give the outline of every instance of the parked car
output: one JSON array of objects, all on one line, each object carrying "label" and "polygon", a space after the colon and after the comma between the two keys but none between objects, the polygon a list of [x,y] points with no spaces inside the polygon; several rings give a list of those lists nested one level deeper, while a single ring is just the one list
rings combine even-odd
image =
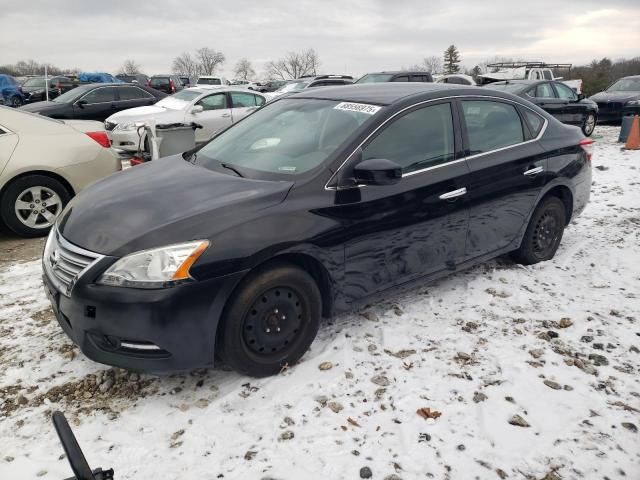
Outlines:
[{"label": "parked car", "polygon": [[640,75],[621,78],[608,87],[605,91],[596,94],[590,97],[591,100],[597,103],[599,110],[599,121],[620,124],[623,115],[640,114]]},{"label": "parked car", "polygon": [[575,93],[570,87],[561,82],[555,81],[542,81],[513,80],[505,82],[497,82],[489,84],[484,88],[505,91],[517,95],[535,104],[552,115],[558,120],[567,124],[579,126],[585,135],[589,136],[593,133],[598,117],[599,106],[593,101],[585,98],[584,95]]},{"label": "parked car", "polygon": [[241,119],[264,104],[266,100],[265,95],[231,87],[222,87],[215,89],[204,87],[192,87],[181,91],[160,101],[151,107],[141,107],[122,111],[107,118],[105,125],[114,148],[130,151],[136,151],[140,142],[145,140],[139,137],[136,124],[147,121],[152,120],[157,124],[195,123],[203,127],[195,130],[197,143],[207,142],[217,131],[225,128]]},{"label": "parked car", "polygon": [[196,86],[205,86],[209,85],[218,86],[216,85],[223,86],[230,85],[229,81],[223,77],[217,76],[200,76],[196,82]]},{"label": "parked car", "polygon": [[289,95],[311,88],[330,86],[339,86],[348,85],[353,83],[353,79],[351,76],[343,75],[322,75],[318,76],[303,77],[293,80],[291,80],[271,94],[273,98],[283,95]]},{"label": "parked car", "polygon": [[22,106],[21,110],[27,111],[58,119],[76,119],[104,121],[107,117],[119,111],[144,105],[152,105],[167,95],[146,86],[122,83],[115,84],[89,84],[81,85],[67,92],[48,102],[37,102]]},{"label": "parked car", "polygon": [[443,75],[438,77],[435,81],[435,83],[445,83],[461,85],[473,86],[477,85],[477,84],[473,77],[468,75],[460,74],[450,74],[448,75]]},{"label": "parked car", "polygon": [[102,72],[82,72],[78,74],[78,79],[80,83],[119,83],[122,81],[108,73]]},{"label": "parked car", "polygon": [[[590,139],[584,138],[579,129],[561,124],[546,112],[514,95],[481,88],[413,83],[398,85],[361,85],[311,90],[273,101],[215,137],[199,149],[143,165],[98,183],[75,198],[48,238],[43,257],[46,289],[61,327],[89,358],[103,363],[147,371],[181,370],[213,364],[216,355],[236,370],[254,376],[272,375],[297,363],[313,341],[321,320],[379,298],[395,288],[419,284],[511,251],[520,263],[531,264],[551,259],[557,251],[565,226],[586,207],[591,185]],[[55,263],[70,252],[83,258],[67,276]]]},{"label": "parked car", "polygon": [[251,90],[259,91],[260,86],[256,83],[248,80],[236,80],[238,79],[230,81],[230,86],[242,88],[245,88]]},{"label": "parked car", "polygon": [[126,83],[135,83],[146,86],[148,85],[149,77],[144,74],[119,74],[115,76],[119,80]]},{"label": "parked car", "polygon": [[76,86],[70,78],[62,76],[49,77],[46,81],[44,76],[28,78],[22,85],[22,89],[25,99],[25,103],[30,103],[44,101],[47,99],[47,85],[48,83],[49,99],[51,100],[68,91],[76,87]]},{"label": "parked car", "polygon": [[60,121],[0,106],[0,221],[10,230],[16,234],[29,237],[46,235],[70,198],[91,183],[121,169],[120,161],[109,147],[108,139],[102,123],[87,121]]},{"label": "parked car", "polygon": [[510,80],[529,80],[533,81],[546,80],[554,80],[561,81],[574,90],[578,95],[582,90],[582,79],[567,80],[563,80],[563,77],[555,77],[554,70],[570,72],[572,64],[551,64],[543,62],[502,62],[487,65],[492,71],[477,76],[477,84],[484,85],[496,82]]},{"label": "parked car", "polygon": [[280,88],[288,82],[285,80],[275,80],[269,81],[264,83],[258,84],[258,91],[262,93],[269,93],[274,92]]},{"label": "parked car", "polygon": [[19,107],[25,103],[25,99],[20,86],[13,76],[4,74],[0,74],[0,96],[3,100],[4,104],[13,107]]},{"label": "parked car", "polygon": [[434,82],[431,73],[422,71],[382,71],[384,72],[369,73],[363,76],[355,82],[356,84],[367,83],[398,82],[419,82],[423,83]]},{"label": "parked car", "polygon": [[190,87],[195,85],[196,82],[197,81],[188,76],[179,76],[179,78],[184,88]]},{"label": "parked car", "polygon": [[170,95],[179,91],[184,88],[181,78],[175,75],[153,75],[149,80],[148,85],[149,87],[162,92],[166,94]]}]

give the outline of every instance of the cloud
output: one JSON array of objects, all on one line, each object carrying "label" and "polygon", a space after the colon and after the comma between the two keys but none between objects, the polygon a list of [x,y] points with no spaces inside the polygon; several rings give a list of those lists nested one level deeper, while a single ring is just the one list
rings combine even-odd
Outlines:
[{"label": "cloud", "polygon": [[137,60],[148,74],[168,72],[174,56],[205,46],[224,52],[227,57],[225,69],[228,76],[240,57],[248,57],[260,73],[266,61],[281,57],[288,51],[313,47],[319,52],[324,72],[360,74],[369,71],[393,69],[418,63],[425,56],[440,55],[449,44],[456,44],[461,52],[463,63],[469,67],[495,55],[580,64],[601,56],[637,56],[640,37],[640,6],[636,0],[607,2],[606,8],[597,0],[569,1],[539,0],[531,4],[502,0],[487,2],[468,1],[378,0],[323,1],[299,0],[295,2],[238,0],[224,3],[199,0],[184,2],[157,0],[152,3],[115,0],[100,3],[83,0],[66,0],[63,7],[46,0],[31,0],[27,2],[12,2],[0,19],[0,40],[3,64],[29,58],[62,66],[116,72],[126,58]]}]

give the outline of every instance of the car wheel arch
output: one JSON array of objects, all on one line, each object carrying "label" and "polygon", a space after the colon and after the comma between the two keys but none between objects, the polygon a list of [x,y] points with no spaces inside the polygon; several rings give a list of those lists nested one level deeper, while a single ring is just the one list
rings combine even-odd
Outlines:
[{"label": "car wheel arch", "polygon": [[565,206],[566,218],[566,224],[568,225],[570,222],[573,214],[574,196],[573,192],[567,185],[561,184],[556,184],[547,190],[540,198],[536,205],[540,204],[546,198],[550,196],[554,196],[561,200]]},{"label": "car wheel arch", "polygon": [[71,197],[75,197],[76,193],[74,189],[68,180],[64,177],[54,172],[46,170],[30,170],[21,172],[8,180],[4,184],[0,189],[0,199],[4,193],[9,186],[14,182],[24,177],[34,175],[40,175],[49,177],[58,181],[63,185]]}]

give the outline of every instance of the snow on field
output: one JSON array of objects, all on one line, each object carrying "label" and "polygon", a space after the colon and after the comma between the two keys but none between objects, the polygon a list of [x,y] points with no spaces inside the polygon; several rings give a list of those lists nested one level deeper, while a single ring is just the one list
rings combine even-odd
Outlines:
[{"label": "snow on field", "polygon": [[63,479],[71,475],[49,419],[55,409],[65,411],[92,466],[115,467],[117,479],[215,479],[353,479],[372,475],[372,479],[640,479],[640,152],[620,151],[615,128],[597,129],[592,200],[586,211],[569,226],[554,261],[522,268],[504,257],[324,324],[311,350],[299,365],[274,378],[257,380],[219,369],[161,377],[124,372],[88,361],[69,341],[54,320],[41,287],[39,260],[0,267],[0,479]]}]

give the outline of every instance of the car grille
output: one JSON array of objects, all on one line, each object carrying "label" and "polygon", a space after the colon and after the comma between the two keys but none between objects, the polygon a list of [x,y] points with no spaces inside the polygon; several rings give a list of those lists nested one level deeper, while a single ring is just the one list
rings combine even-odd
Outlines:
[{"label": "car grille", "polygon": [[112,122],[109,122],[105,121],[105,128],[107,131],[111,131],[115,128],[117,124]]},{"label": "car grille", "polygon": [[597,103],[599,110],[607,111],[611,111],[618,110],[622,109],[623,105],[621,102],[597,102]]},{"label": "car grille", "polygon": [[59,291],[66,296],[70,296],[72,290],[75,283],[78,279],[89,267],[103,257],[101,255],[85,250],[70,243],[63,238],[55,228],[54,228],[48,238],[43,256],[43,264],[45,272],[50,280]]}]

